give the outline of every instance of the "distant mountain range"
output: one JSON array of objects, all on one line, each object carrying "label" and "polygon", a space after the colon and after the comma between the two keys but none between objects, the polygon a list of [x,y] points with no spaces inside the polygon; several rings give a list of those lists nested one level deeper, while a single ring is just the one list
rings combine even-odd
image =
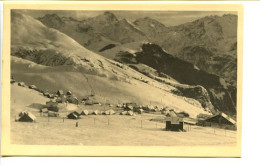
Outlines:
[{"label": "distant mountain range", "polygon": [[58,29],[71,37],[87,48],[97,52],[100,48],[101,45],[116,44],[121,45],[133,42],[151,42],[160,45],[161,47],[172,55],[194,64],[202,70],[215,74],[222,77],[229,83],[234,86],[236,85],[237,45],[237,16],[231,14],[220,16],[210,16],[204,17],[195,21],[176,26],[168,27],[156,20],[148,17],[138,19],[133,22],[127,21],[126,19],[118,20],[116,16],[111,12],[104,12],[104,14],[82,21],[78,21],[72,18],[61,18],[54,14],[50,15],[50,14],[38,19],[44,24],[49,27]]},{"label": "distant mountain range", "polygon": [[[48,66],[65,67],[65,70],[75,72],[72,77],[83,83],[85,80],[76,76],[79,69],[90,79],[97,80],[96,84],[92,81],[92,87],[100,91],[101,95],[109,95],[109,91],[105,86],[110,87],[114,92],[116,96],[111,96],[114,100],[123,93],[130,96],[128,101],[138,100],[142,103],[146,103],[150,99],[158,103],[157,97],[161,94],[167,95],[169,100],[164,100],[169,104],[174,105],[177,109],[184,110],[185,108],[175,98],[175,96],[189,98],[200,103],[201,107],[195,106],[196,111],[192,105],[187,111],[192,112],[199,112],[198,108],[202,108],[207,112],[215,113],[219,111],[225,112],[231,115],[236,115],[236,87],[237,51],[236,47],[237,37],[236,33],[237,19],[236,15],[213,16],[205,17],[192,22],[172,27],[168,27],[156,20],[148,17],[138,19],[132,22],[125,19],[120,20],[111,12],[106,12],[95,17],[84,20],[79,20],[69,17],[60,17],[55,14],[48,14],[40,18],[34,19],[31,17],[12,12],[12,55],[27,60],[43,65]],[[143,90],[142,82],[146,84],[144,88],[146,92],[145,97],[140,94],[137,89]],[[73,89],[78,96],[83,97],[82,90]],[[69,88],[72,82],[68,82],[68,84],[62,84],[63,81],[59,81],[63,87]],[[50,82],[51,73],[47,74],[46,82]],[[16,74],[24,82],[27,74],[22,77]],[[154,91],[154,97],[149,95],[149,90]],[[63,65],[74,66],[74,69],[69,69]],[[117,83],[117,90],[113,87],[112,83]],[[20,74],[19,70],[14,66],[14,70]],[[16,60],[13,64],[20,67]],[[124,83],[129,83],[126,90]],[[38,85],[47,88],[43,83]],[[66,74],[61,78],[65,81]],[[91,89],[86,89],[85,93]],[[114,66],[120,66],[120,69]],[[97,74],[99,78],[95,77]]]}]

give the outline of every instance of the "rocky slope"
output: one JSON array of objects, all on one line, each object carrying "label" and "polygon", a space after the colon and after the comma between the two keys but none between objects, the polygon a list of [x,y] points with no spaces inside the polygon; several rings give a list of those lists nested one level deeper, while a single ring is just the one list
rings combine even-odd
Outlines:
[{"label": "rocky slope", "polygon": [[[225,112],[230,115],[236,114],[236,100],[233,94],[234,90],[231,86],[226,83],[224,79],[216,75],[208,73],[200,69],[196,66],[191,63],[185,61],[175,57],[171,55],[166,52],[159,46],[155,44],[147,43],[142,46],[142,51],[132,54],[128,52],[123,53],[118,55],[120,56],[116,59],[124,63],[133,64],[137,64],[141,63],[149,66],[154,69],[159,73],[168,75],[178,82],[182,84],[187,84],[192,86],[182,86],[170,83],[179,90],[175,93],[186,97],[193,98],[201,102],[205,107],[203,108],[211,109],[212,112],[220,111]],[[163,81],[164,83],[169,84],[167,81]],[[160,82],[161,80],[156,79]]]},{"label": "rocky slope", "polygon": [[225,15],[221,17],[219,16],[210,16],[199,19],[195,21],[174,27],[170,27],[171,31],[166,39],[159,43],[163,48],[172,54],[186,61],[188,61],[196,65],[201,69],[214,74],[220,76],[225,79],[234,86],[236,86],[237,52],[237,15]]}]

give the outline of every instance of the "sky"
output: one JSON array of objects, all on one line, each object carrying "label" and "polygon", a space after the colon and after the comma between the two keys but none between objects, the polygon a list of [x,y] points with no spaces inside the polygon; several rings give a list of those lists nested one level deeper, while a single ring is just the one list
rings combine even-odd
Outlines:
[{"label": "sky", "polygon": [[[164,24],[167,26],[173,26],[193,21],[202,17],[208,16],[211,15],[216,15],[221,16],[224,14],[236,14],[235,12],[223,11],[109,11],[115,14],[118,19],[122,19],[124,18],[130,21],[133,21],[139,18],[149,17],[155,19]],[[90,17],[94,17],[103,13],[105,12],[103,11],[92,11],[60,10],[19,10],[23,13],[37,18],[40,17],[44,16],[46,14],[56,14],[60,16],[61,17],[71,17],[79,20],[83,20]]]}]

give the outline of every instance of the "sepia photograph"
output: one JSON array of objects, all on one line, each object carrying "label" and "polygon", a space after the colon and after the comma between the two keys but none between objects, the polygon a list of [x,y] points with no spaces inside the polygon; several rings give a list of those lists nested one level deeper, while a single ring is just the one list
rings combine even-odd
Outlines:
[{"label": "sepia photograph", "polygon": [[[103,7],[100,3],[93,6],[84,4],[79,8],[67,4],[59,7],[42,5],[5,4],[4,9],[4,45],[3,64],[4,83],[7,94],[6,101],[2,103],[6,108],[2,111],[3,131],[8,132],[1,142],[11,148],[2,148],[2,152],[8,155],[34,155],[34,151],[37,155],[66,155],[87,156],[91,155],[116,156],[126,155],[131,156],[200,156],[240,157],[241,133],[242,28],[242,5],[211,5],[205,10],[205,6],[179,5],[164,4],[165,8],[156,8],[157,4],[149,6],[139,4],[140,8],[132,6],[120,8],[109,4]],[[80,147],[85,151],[80,151],[72,153]],[[67,151],[53,152],[63,148]],[[139,152],[134,152],[135,147],[139,148]],[[183,152],[174,152],[175,148]],[[102,146],[109,149],[105,152]],[[40,146],[37,151],[36,146]],[[212,149],[212,153],[207,152]]]}]

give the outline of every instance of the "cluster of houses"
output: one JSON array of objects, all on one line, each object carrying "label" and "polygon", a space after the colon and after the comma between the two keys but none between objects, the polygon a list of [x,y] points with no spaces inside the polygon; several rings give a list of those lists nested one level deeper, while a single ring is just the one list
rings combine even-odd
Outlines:
[{"label": "cluster of houses", "polygon": [[[215,127],[226,129],[236,130],[236,121],[231,118],[227,115],[223,113],[219,113],[213,116],[208,117],[203,119],[197,119],[197,120],[189,118],[189,114],[185,112],[176,113],[173,108],[166,107],[162,107],[147,105],[138,105],[135,103],[124,103],[119,105],[118,103],[117,108],[124,110],[118,114],[123,115],[135,116],[137,114],[156,112],[163,114],[166,116],[165,122],[166,126],[165,125],[166,130],[173,131],[184,131],[183,125],[185,124],[202,126]],[[41,91],[34,85],[30,85],[29,88],[42,92],[42,94],[51,100],[46,102],[46,107],[40,110],[41,113],[48,113],[49,117],[59,117],[59,108],[58,103],[66,103],[79,104],[79,100],[73,95],[71,91],[63,92],[63,90],[59,90],[54,94],[47,91]],[[81,115],[113,115],[117,113],[111,109],[106,111],[95,110],[91,112],[84,110],[80,112],[76,111],[72,112],[67,115],[67,118],[72,119],[79,119]],[[26,121],[33,122],[37,119],[32,113],[28,112],[21,112],[16,120],[17,121]],[[99,102],[89,98],[83,98],[80,103],[86,105],[101,104]],[[18,82],[18,85],[24,87],[26,86],[24,82]],[[11,83],[16,83],[12,76]],[[113,105],[109,105],[110,107]]]},{"label": "cluster of houses", "polygon": [[[60,103],[64,103],[66,102],[74,104],[79,104],[79,101],[77,97],[73,95],[71,91],[66,91],[68,92],[64,93],[63,90],[59,90],[55,93],[52,93],[47,90],[44,91],[39,89],[34,85],[29,85],[28,88],[31,89],[35,90],[42,93],[43,95],[44,96],[52,100],[55,100],[55,102]],[[25,87],[26,87],[25,83],[23,82],[18,82],[18,86]],[[11,82],[12,84],[16,82],[15,81],[12,77],[11,79]],[[53,104],[52,102],[51,104]]]},{"label": "cluster of houses", "polygon": [[123,103],[122,105],[120,104],[117,105],[118,108],[122,108],[123,109],[126,111],[132,111],[137,113],[140,114],[144,113],[157,112],[164,114],[166,114],[172,111],[175,111],[171,108],[167,107],[161,107],[149,105],[138,105],[135,103]]}]

